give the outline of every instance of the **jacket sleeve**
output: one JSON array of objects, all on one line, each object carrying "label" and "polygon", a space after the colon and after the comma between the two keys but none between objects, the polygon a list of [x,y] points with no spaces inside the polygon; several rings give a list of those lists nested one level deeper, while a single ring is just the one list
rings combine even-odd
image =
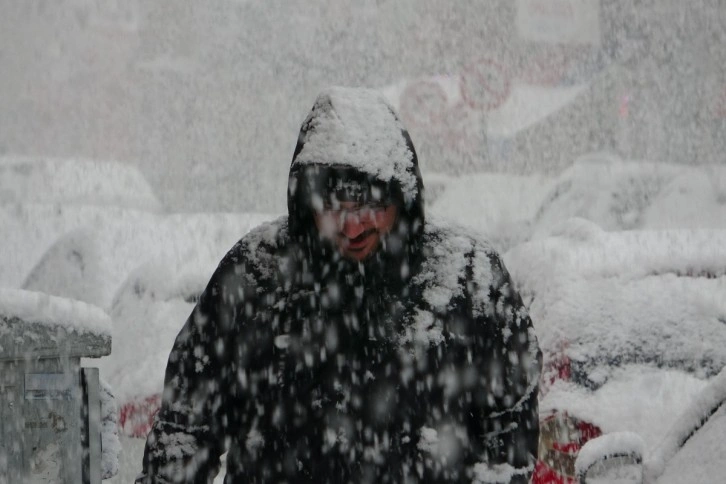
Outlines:
[{"label": "jacket sleeve", "polygon": [[230,271],[223,260],[176,339],[167,364],[161,408],[156,417],[146,443],[141,474],[135,482],[144,484],[159,483],[211,483],[219,470],[220,456],[224,451],[226,402],[228,386],[233,378],[234,370],[230,362],[228,343],[236,322],[235,305],[225,301]]},{"label": "jacket sleeve", "polygon": [[542,362],[542,357],[529,315],[513,285],[510,276],[498,255],[489,251],[485,257],[475,258],[472,286],[474,290],[472,309],[474,319],[480,322],[477,326],[484,329],[483,341],[485,355],[481,360],[479,372],[486,397],[478,411],[482,421],[482,446],[484,453],[482,461],[475,466],[475,481],[490,482],[527,483],[532,475],[537,457],[539,430],[538,407],[538,386]]}]

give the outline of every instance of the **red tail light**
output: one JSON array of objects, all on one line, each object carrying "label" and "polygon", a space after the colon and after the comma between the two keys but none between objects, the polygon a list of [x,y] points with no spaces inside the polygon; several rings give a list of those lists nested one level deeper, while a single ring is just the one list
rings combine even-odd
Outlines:
[{"label": "red tail light", "polygon": [[557,380],[569,381],[572,376],[572,366],[570,358],[564,353],[567,346],[565,341],[561,350],[546,357],[541,379],[540,382],[540,394],[545,395]]},{"label": "red tail light", "polygon": [[122,405],[119,414],[119,426],[123,434],[131,437],[144,438],[147,436],[152,426],[154,417],[159,410],[161,402],[161,395],[153,395],[148,397],[134,400],[126,403]]},{"label": "red tail light", "polygon": [[576,484],[575,475],[575,460],[582,446],[589,440],[602,434],[601,430],[593,424],[579,420],[565,413],[557,413],[544,419],[540,424],[539,458],[533,478],[533,484]]}]

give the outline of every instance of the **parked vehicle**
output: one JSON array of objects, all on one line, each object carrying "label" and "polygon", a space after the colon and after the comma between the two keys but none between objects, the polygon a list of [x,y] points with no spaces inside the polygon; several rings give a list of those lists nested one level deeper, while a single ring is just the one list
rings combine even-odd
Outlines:
[{"label": "parked vehicle", "polygon": [[530,309],[545,357],[545,367],[540,404],[541,424],[540,458],[533,483],[573,483],[576,479],[576,459],[583,444],[603,434],[628,431],[639,434],[650,449],[665,438],[664,432],[726,365],[726,239],[726,230],[642,230],[606,232],[592,222],[582,219],[571,219],[553,230],[550,236],[516,246],[505,254],[505,261]]},{"label": "parked vehicle", "polygon": [[583,484],[601,482],[616,484],[639,484],[643,483],[676,484],[687,482],[720,482],[726,472],[726,461],[722,458],[726,453],[726,442],[723,438],[726,431],[726,370],[722,370],[696,397],[689,407],[672,426],[658,447],[648,449],[640,436],[631,432],[621,432],[598,437],[584,445],[575,463],[578,480]]}]

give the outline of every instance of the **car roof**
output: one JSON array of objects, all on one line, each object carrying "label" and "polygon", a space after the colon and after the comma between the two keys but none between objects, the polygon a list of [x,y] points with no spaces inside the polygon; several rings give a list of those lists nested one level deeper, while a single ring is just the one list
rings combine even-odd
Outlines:
[{"label": "car roof", "polygon": [[75,204],[122,207],[129,209],[156,211],[161,210],[161,205],[149,184],[139,170],[131,164],[87,159],[72,159],[45,157],[15,156],[0,156],[0,204],[15,203],[34,203]]}]

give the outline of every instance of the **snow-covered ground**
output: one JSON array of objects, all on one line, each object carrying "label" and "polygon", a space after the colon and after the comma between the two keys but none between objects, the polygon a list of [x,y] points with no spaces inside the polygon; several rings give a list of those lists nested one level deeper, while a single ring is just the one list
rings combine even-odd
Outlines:
[{"label": "snow-covered ground", "polygon": [[[542,411],[563,407],[607,431],[629,430],[637,432],[649,446],[658,444],[668,427],[726,362],[726,184],[726,166],[695,167],[621,160],[609,154],[596,154],[583,158],[557,177],[533,176],[523,177],[484,173],[460,177],[424,172],[427,189],[427,214],[467,226],[491,240],[502,253],[529,306],[546,356],[567,348],[569,358],[587,363],[597,353],[601,366],[590,366],[591,389],[569,382],[557,382],[543,400]],[[0,199],[0,220],[5,250],[0,253],[0,287],[28,289],[83,301],[104,309],[112,319],[113,351],[109,357],[86,363],[100,366],[102,377],[110,383],[119,404],[160,392],[166,359],[173,340],[222,255],[251,228],[276,214],[164,214],[145,188],[103,198],[104,187],[72,197],[57,193],[51,197],[13,195]],[[122,436],[121,473],[109,482],[130,482],[138,471],[143,440]],[[634,348],[662,358],[638,358],[613,367],[605,362],[608,354],[631,353]]]}]

